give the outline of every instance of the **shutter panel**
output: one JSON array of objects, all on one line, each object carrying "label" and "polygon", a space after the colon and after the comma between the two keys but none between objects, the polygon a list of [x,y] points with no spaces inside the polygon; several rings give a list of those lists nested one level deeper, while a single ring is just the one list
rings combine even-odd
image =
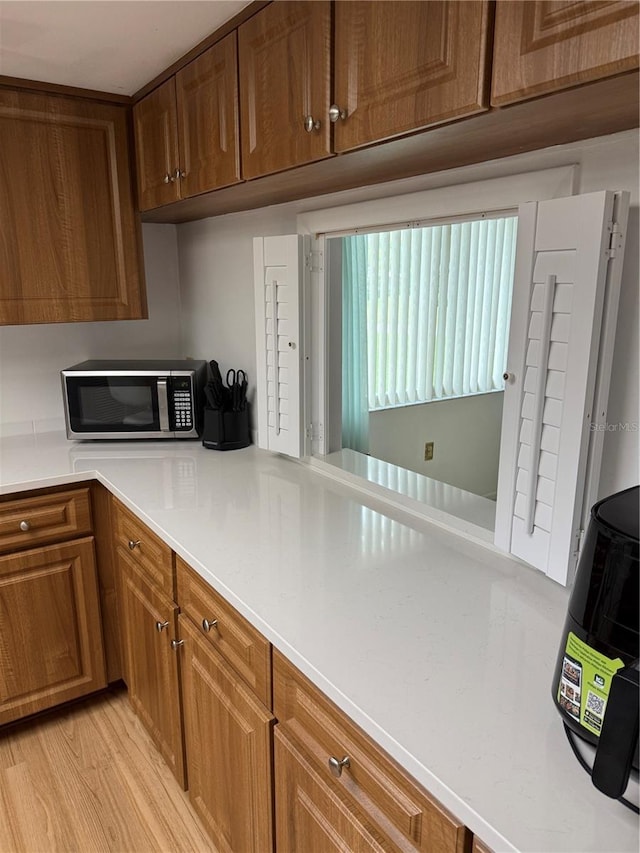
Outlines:
[{"label": "shutter panel", "polygon": [[258,445],[262,448],[300,458],[303,450],[302,349],[301,343],[303,262],[302,237],[295,235],[254,238],[254,259],[256,326]]},{"label": "shutter panel", "polygon": [[[504,403],[495,543],[565,585],[571,580],[578,553],[587,465],[599,472],[599,456],[594,451],[592,423],[596,379],[606,297],[608,317],[617,309],[622,248],[614,263],[610,263],[614,208],[618,218],[616,230],[625,231],[629,194],[597,193],[522,205],[519,211],[518,239],[508,362],[512,379],[506,383]],[[600,371],[598,397],[605,400],[608,395],[608,372]]]}]

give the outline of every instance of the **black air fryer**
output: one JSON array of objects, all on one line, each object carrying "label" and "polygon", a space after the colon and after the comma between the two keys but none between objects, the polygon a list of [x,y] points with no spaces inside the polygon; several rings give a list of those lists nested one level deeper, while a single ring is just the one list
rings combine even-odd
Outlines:
[{"label": "black air fryer", "polygon": [[[638,771],[639,673],[639,543],[640,487],[633,487],[603,500],[594,505],[576,575],[553,680],[552,695],[565,724],[567,735],[577,756],[590,772],[595,786],[609,797],[622,798],[631,777],[637,781]],[[574,734],[596,747],[592,765],[575,742]],[[634,808],[625,798],[621,800]]]}]

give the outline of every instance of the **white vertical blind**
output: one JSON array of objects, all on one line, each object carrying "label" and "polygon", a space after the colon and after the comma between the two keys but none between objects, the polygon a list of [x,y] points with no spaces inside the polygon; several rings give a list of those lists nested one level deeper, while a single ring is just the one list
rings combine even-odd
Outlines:
[{"label": "white vertical blind", "polygon": [[511,302],[517,223],[517,217],[503,217],[368,234],[344,240],[365,240],[367,304],[368,408],[376,409],[503,389]]}]

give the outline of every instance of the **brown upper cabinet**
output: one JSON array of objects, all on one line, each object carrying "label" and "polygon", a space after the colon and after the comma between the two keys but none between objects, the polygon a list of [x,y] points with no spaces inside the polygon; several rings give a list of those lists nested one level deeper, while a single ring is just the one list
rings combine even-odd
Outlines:
[{"label": "brown upper cabinet", "polygon": [[459,117],[483,111],[487,108],[486,74],[489,7],[487,2],[387,2],[347,2],[340,0],[335,4],[335,106],[331,117],[335,122],[335,152],[341,152]]},{"label": "brown upper cabinet", "polygon": [[139,201],[141,210],[145,210],[235,183],[240,180],[238,116],[237,56],[236,33],[232,32],[135,105],[134,112]]},{"label": "brown upper cabinet", "polygon": [[8,89],[0,91],[0,270],[0,325],[145,318],[147,313],[140,247],[140,229],[134,206],[128,142],[128,108],[89,100]]},{"label": "brown upper cabinet", "polygon": [[[183,222],[467,165],[638,127],[638,2],[618,0],[555,2],[472,0],[276,0],[256,10],[247,6],[249,17],[237,26],[241,162],[242,182],[213,193],[201,188],[187,200],[178,155],[160,155],[158,166],[140,169],[141,197],[146,222]],[[186,135],[158,109],[149,123],[149,143],[138,147],[139,163],[167,138],[184,151]],[[193,104],[184,101],[182,122],[192,121]],[[165,83],[134,108],[141,114],[145,101],[160,97]],[[205,135],[191,128],[190,135],[202,141]],[[145,197],[144,182],[150,186],[151,198]],[[497,109],[513,103],[513,110]],[[167,96],[172,104],[180,95]]]},{"label": "brown upper cabinet", "polygon": [[330,132],[328,109],[330,103],[331,5],[329,0],[313,2],[295,0],[291,2],[274,2],[238,27],[243,178],[252,178],[325,158],[331,155]]},{"label": "brown upper cabinet", "polygon": [[496,11],[492,92],[491,103],[496,106],[512,103],[638,68],[639,33],[638,20],[640,6],[636,0],[607,2],[567,2],[498,0]]}]

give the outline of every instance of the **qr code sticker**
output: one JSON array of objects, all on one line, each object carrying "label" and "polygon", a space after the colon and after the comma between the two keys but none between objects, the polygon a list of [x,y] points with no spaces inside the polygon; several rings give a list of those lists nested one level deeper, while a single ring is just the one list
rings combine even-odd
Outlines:
[{"label": "qr code sticker", "polygon": [[605,699],[601,698],[589,690],[587,697],[587,708],[595,714],[602,717],[604,713],[605,703]]}]

